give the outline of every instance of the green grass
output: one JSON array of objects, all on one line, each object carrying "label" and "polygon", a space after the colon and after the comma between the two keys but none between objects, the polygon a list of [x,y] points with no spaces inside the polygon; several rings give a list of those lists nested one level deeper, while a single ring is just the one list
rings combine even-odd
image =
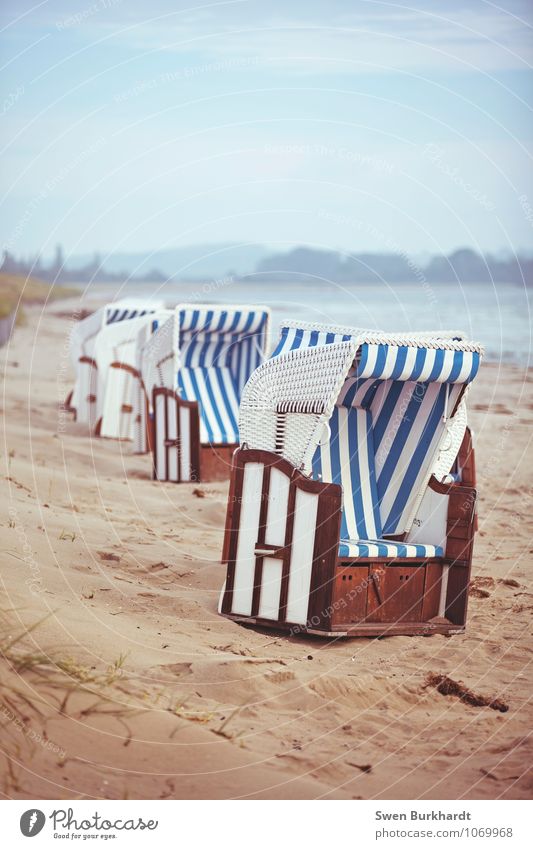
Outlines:
[{"label": "green grass", "polygon": [[23,319],[23,313],[22,304],[43,304],[47,301],[53,301],[79,295],[78,289],[56,284],[52,285],[37,278],[0,273],[0,318],[8,317],[18,306],[17,323],[21,323]]}]

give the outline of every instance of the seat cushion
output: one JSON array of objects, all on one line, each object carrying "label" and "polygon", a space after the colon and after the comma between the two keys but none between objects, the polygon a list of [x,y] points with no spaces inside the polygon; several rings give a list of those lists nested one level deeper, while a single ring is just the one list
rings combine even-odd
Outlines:
[{"label": "seat cushion", "polygon": [[395,559],[400,558],[431,558],[443,556],[443,547],[432,545],[397,542],[386,540],[359,540],[345,539],[340,541],[338,555],[340,557],[379,557]]}]

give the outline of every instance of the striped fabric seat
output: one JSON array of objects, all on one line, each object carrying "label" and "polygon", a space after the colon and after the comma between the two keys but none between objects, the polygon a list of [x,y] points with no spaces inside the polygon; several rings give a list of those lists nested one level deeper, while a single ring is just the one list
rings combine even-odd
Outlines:
[{"label": "striped fabric seat", "polygon": [[416,558],[425,559],[443,556],[443,550],[441,546],[395,542],[377,539],[362,539],[358,540],[346,539],[341,539],[338,551],[339,557],[380,557],[390,559]]},{"label": "striped fabric seat", "polygon": [[313,459],[313,477],[318,480],[339,484],[343,487],[343,506],[341,522],[341,539],[374,538],[381,536],[382,531],[376,483],[371,415],[368,410],[336,406],[329,422],[330,434],[329,440],[318,446]]},{"label": "striped fabric seat", "polygon": [[[399,534],[406,530],[417,496],[427,481],[430,468],[444,433],[447,419],[455,407],[465,383],[473,379],[479,367],[479,352],[397,345],[365,344],[360,346],[355,363],[344,383],[329,422],[330,433],[327,441],[319,445],[313,458],[312,473],[314,478],[341,484],[343,488],[343,503],[341,525],[341,549],[349,556],[389,556],[437,556],[433,547],[415,549],[388,542],[383,536]],[[302,346],[322,345],[345,340],[344,334],[284,328],[278,354]],[[357,550],[358,540],[363,547]]]},{"label": "striped fabric seat", "polygon": [[446,418],[454,408],[462,389],[460,384],[449,385],[436,382],[426,382],[367,379],[350,376],[345,382],[338,400],[339,405],[366,408],[371,414],[377,495],[384,534],[394,534],[403,531],[412,509],[413,503],[427,476],[427,471],[444,432]]},{"label": "striped fabric seat", "polygon": [[200,439],[202,443],[221,444],[239,443],[238,420],[239,400],[244,386],[251,374],[263,360],[268,330],[269,313],[266,309],[248,308],[236,308],[184,307],[179,310],[179,368],[177,376],[178,389],[184,400],[198,402],[200,413]]},{"label": "striped fabric seat", "polygon": [[236,384],[229,368],[197,367],[181,369],[178,374],[178,383],[181,397],[188,401],[199,401],[200,421],[200,439],[201,443],[222,444],[230,444],[239,442],[238,423],[239,403]]}]

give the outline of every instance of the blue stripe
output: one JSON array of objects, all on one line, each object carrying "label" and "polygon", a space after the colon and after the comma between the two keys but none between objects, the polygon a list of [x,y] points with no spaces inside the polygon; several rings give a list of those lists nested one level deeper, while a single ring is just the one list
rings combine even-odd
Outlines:
[{"label": "blue stripe", "polygon": [[431,372],[427,380],[430,382],[436,381],[440,375],[443,369],[445,354],[443,350],[440,349],[436,351],[435,361]]},{"label": "blue stripe", "polygon": [[283,328],[280,337],[278,344],[272,354],[271,353],[271,358],[278,356],[284,348],[287,338],[289,332],[288,328]]},{"label": "blue stripe", "polygon": [[383,344],[378,344],[378,351],[375,365],[372,374],[367,377],[378,377],[382,375],[384,371],[386,363],[387,355],[390,346]]},{"label": "blue stripe", "polygon": [[396,382],[391,385],[376,420],[374,419],[373,435],[374,443],[374,450],[376,454],[389,424],[401,393],[405,389],[405,384],[401,382]]},{"label": "blue stripe", "polygon": [[363,373],[365,369],[368,358],[369,349],[368,345],[363,345],[361,349],[361,353],[359,362],[356,371],[357,376]]},{"label": "blue stripe", "polygon": [[298,329],[295,334],[293,341],[291,345],[291,350],[294,350],[300,348],[303,338],[303,334],[304,330]]},{"label": "blue stripe", "polygon": [[[402,450],[412,428],[421,404],[427,390],[427,384],[418,384],[424,387],[424,391],[423,395],[417,395],[414,391],[400,423],[391,446],[386,460],[381,470],[378,480],[378,494],[381,499],[387,489],[394,474]],[[388,533],[389,519],[384,524],[384,533]],[[401,490],[403,490],[405,479],[402,485]]]},{"label": "blue stripe", "polygon": [[456,351],[454,354],[453,364],[451,369],[450,374],[447,379],[447,382],[451,383],[455,382],[460,373],[463,366],[464,356],[462,351]]},{"label": "blue stripe", "polygon": [[[421,437],[413,454],[407,470],[403,478],[389,515],[383,522],[383,533],[394,533],[411,493],[417,477],[421,469],[439,422],[443,414],[446,397],[446,384],[442,384],[430,414],[423,429]],[[388,485],[386,479],[382,485],[381,474],[378,483],[378,492],[383,492],[384,488]],[[414,403],[418,404],[420,402],[415,398]],[[391,450],[389,458],[395,453]],[[400,451],[403,444],[402,440]]]},{"label": "blue stripe", "polygon": [[398,378],[402,373],[403,369],[404,369],[408,351],[409,350],[406,346],[402,346],[398,348],[396,359],[390,379],[394,380]]},{"label": "blue stripe", "polygon": [[411,380],[416,381],[419,377],[422,372],[426,362],[427,350],[419,348],[416,355],[414,367],[410,377]]},{"label": "blue stripe", "polygon": [[321,480],[322,476],[321,450],[320,443],[316,449],[312,461],[312,476],[314,480]]}]

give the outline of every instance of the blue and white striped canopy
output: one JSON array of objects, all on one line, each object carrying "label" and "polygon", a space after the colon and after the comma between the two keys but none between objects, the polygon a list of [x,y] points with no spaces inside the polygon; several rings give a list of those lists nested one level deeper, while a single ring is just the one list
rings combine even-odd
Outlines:
[{"label": "blue and white striped canopy", "polygon": [[480,359],[480,347],[456,339],[432,337],[408,339],[389,337],[395,342],[365,341],[365,337],[377,337],[376,332],[334,328],[297,327],[293,324],[282,328],[279,342],[272,356],[278,358],[289,351],[361,339],[353,365],[346,377],[329,422],[329,439],[317,447],[312,465],[313,477],[342,484],[344,495],[341,535],[343,541],[378,540],[383,535],[393,535],[404,531],[415,500],[428,478],[428,470],[443,436],[446,420],[453,412],[464,388],[477,375]]},{"label": "blue and white striped canopy", "polygon": [[107,305],[105,309],[104,321],[104,325],[106,325],[134,318],[142,317],[142,316],[153,313],[162,308],[163,304],[161,303],[148,304],[144,302],[135,303],[131,302],[123,302],[119,301],[115,303]]},{"label": "blue and white striped canopy", "polygon": [[457,350],[434,347],[421,347],[409,345],[372,344],[364,343],[359,349],[356,367],[356,376],[362,378],[376,378],[381,380],[412,381],[467,384],[473,380],[479,368],[480,358],[480,351]]},{"label": "blue and white striped canopy", "polygon": [[[443,347],[439,348],[437,339],[433,339],[429,345],[427,339],[421,338],[409,344],[395,344],[363,342],[359,347],[354,365],[356,377],[408,381],[413,380],[446,383],[456,383],[467,384],[474,379],[479,368],[480,358],[480,350],[468,350],[469,346],[461,346],[460,340],[455,340],[456,344],[448,339],[442,339]],[[347,328],[345,332],[324,329],[300,328],[290,325],[281,328],[280,338],[276,347],[271,356],[275,357],[296,349],[314,347],[364,337],[369,331]]]},{"label": "blue and white striped canopy", "polygon": [[177,310],[179,326],[178,343],[180,359],[177,380],[181,396],[186,400],[199,402],[201,421],[201,442],[231,444],[239,442],[238,425],[238,410],[242,389],[252,373],[263,361],[268,341],[269,311],[264,307],[196,306],[181,305]]}]

